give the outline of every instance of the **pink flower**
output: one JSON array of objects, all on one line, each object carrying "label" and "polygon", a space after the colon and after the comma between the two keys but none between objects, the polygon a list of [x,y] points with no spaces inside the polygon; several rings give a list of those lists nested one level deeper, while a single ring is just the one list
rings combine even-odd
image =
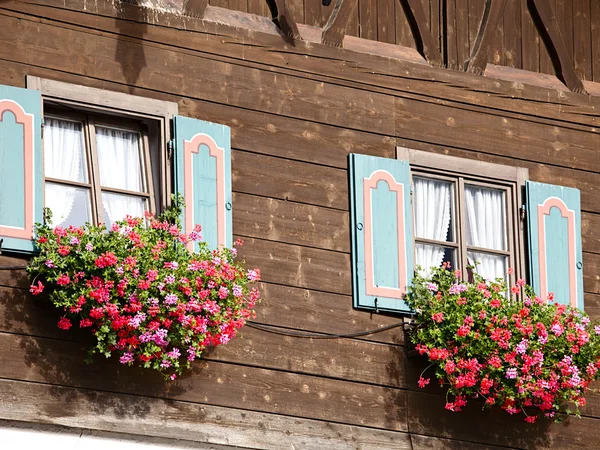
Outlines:
[{"label": "pink flower", "polygon": [[119,360],[121,364],[128,364],[132,362],[133,362],[134,358],[133,357],[133,353],[131,352],[125,352],[120,358]]},{"label": "pink flower", "polygon": [[177,303],[178,299],[177,295],[173,294],[167,294],[165,297],[164,303],[167,305],[173,305]]},{"label": "pink flower", "polygon": [[517,376],[517,369],[515,368],[510,368],[506,370],[506,378],[509,379],[515,379]]},{"label": "pink flower", "polygon": [[99,268],[103,268],[113,266],[117,263],[118,259],[112,252],[106,252],[100,256],[96,259],[94,264]]},{"label": "pink flower", "polygon": [[524,420],[529,423],[532,424],[536,422],[537,418],[537,416],[526,416]]},{"label": "pink flower", "polygon": [[60,319],[57,326],[61,329],[64,330],[68,330],[70,329],[72,325],[69,319],[65,317],[64,317]]},{"label": "pink flower", "polygon": [[234,285],[233,290],[233,295],[238,298],[243,296],[243,294],[242,287],[238,285]]},{"label": "pink flower", "polygon": [[557,336],[563,335],[564,329],[561,324],[560,324],[556,322],[551,326],[550,330]]},{"label": "pink flower", "polygon": [[438,313],[433,314],[432,318],[435,322],[440,323],[443,321],[444,317],[443,313],[442,312],[438,312]]},{"label": "pink flower", "polygon": [[47,260],[45,263],[45,265],[49,268],[54,268],[56,267],[52,260]]},{"label": "pink flower", "polygon": [[436,292],[438,289],[437,285],[435,283],[427,282],[426,285],[427,289],[433,292]]},{"label": "pink flower", "polygon": [[169,269],[176,270],[179,266],[179,264],[175,261],[171,261],[173,262],[166,262],[164,263],[164,267]]},{"label": "pink flower", "polygon": [[456,334],[460,337],[464,337],[468,335],[470,331],[470,327],[464,325],[460,327],[459,328]]},{"label": "pink flower", "polygon": [[250,281],[260,281],[260,270],[258,269],[248,270],[247,276]]},{"label": "pink flower", "polygon": [[419,388],[423,388],[430,383],[430,378],[425,379],[422,377],[420,377],[418,381],[418,384]]},{"label": "pink flower", "polygon": [[95,248],[94,247],[91,243],[87,243],[85,246],[85,248],[87,251],[91,251]]},{"label": "pink flower", "polygon": [[594,328],[595,334],[600,335],[600,326],[595,326]]},{"label": "pink flower", "polygon": [[30,292],[34,295],[38,295],[42,293],[44,289],[44,285],[39,281],[38,280],[37,285],[31,285],[30,288]]},{"label": "pink flower", "polygon": [[228,297],[229,293],[229,289],[227,287],[223,286],[222,285],[219,289],[218,294],[220,299],[224,299]]},{"label": "pink flower", "polygon": [[71,280],[70,281],[70,277],[66,274],[61,274],[58,278],[56,282],[59,285],[64,286],[69,284]]}]

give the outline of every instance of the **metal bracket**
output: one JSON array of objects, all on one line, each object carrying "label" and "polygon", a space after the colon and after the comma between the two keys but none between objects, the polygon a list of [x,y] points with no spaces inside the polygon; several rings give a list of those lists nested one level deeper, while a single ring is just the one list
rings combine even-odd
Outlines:
[{"label": "metal bracket", "polygon": [[526,217],[527,209],[526,210],[526,205],[522,205],[520,208],[520,219],[522,222],[525,221]]},{"label": "metal bracket", "polygon": [[174,140],[172,139],[168,141],[167,146],[167,156],[169,160],[172,160],[174,151]]},{"label": "metal bracket", "polygon": [[0,256],[2,253],[2,246],[4,239],[0,239]]}]

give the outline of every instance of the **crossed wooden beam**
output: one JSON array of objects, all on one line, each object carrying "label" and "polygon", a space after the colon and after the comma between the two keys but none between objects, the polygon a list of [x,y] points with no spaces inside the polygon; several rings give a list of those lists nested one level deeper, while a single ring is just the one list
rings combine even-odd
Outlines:
[{"label": "crossed wooden beam", "polygon": [[[548,50],[557,76],[572,92],[586,93],[582,82],[575,72],[574,66],[557,24],[556,16],[549,0],[527,0],[530,14]],[[496,30],[502,18],[508,0],[485,0],[485,9],[471,53],[460,69],[469,73],[484,74],[489,52],[492,45]],[[428,26],[425,14],[420,0],[399,0],[409,23],[416,44],[417,50],[430,65],[438,67],[445,67],[445,63]],[[341,47],[348,28],[350,18],[358,4],[358,0],[336,0],[332,13],[322,31],[321,42],[326,45]],[[286,6],[286,0],[267,0],[274,22],[286,37],[292,39],[301,39],[297,26]],[[209,0],[185,0],[183,13],[202,18]],[[331,0],[322,0],[324,5],[328,6]]]}]

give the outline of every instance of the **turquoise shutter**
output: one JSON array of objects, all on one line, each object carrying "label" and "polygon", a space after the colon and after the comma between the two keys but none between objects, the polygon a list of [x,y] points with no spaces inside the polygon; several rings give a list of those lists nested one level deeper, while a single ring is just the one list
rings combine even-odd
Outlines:
[{"label": "turquoise shutter", "polygon": [[554,293],[554,301],[583,309],[583,283],[581,229],[580,194],[578,189],[527,181],[527,208],[531,282],[536,293],[544,298],[550,293]]},{"label": "turquoise shutter", "polygon": [[33,236],[35,222],[41,222],[43,206],[42,185],[41,96],[39,91],[0,85],[0,238],[2,242],[1,250],[26,253],[34,252]]},{"label": "turquoise shutter", "polygon": [[212,250],[223,246],[232,247],[232,230],[231,159],[230,127],[181,116],[175,116],[174,121],[175,149],[175,190],[184,196],[186,206],[181,219],[185,232],[190,233],[196,224],[201,224],[203,238]]},{"label": "turquoise shutter", "polygon": [[375,310],[405,312],[411,311],[403,300],[408,285],[411,283],[414,269],[413,248],[412,215],[410,201],[410,173],[408,161],[374,157],[356,154],[350,154],[350,176],[352,244],[353,288],[354,307]]}]

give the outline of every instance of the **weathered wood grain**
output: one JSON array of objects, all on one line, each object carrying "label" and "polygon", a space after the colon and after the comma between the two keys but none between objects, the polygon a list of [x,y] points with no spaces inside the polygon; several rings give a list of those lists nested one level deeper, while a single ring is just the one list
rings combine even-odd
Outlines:
[{"label": "weathered wood grain", "polygon": [[591,24],[590,19],[591,7],[590,3],[597,3],[597,1],[591,0],[572,0],[573,11],[572,15],[573,21],[573,62],[575,71],[582,80],[592,80],[592,64],[593,58],[600,58],[600,54],[592,55]]},{"label": "weathered wood grain", "polygon": [[593,60],[593,80],[596,82],[600,82],[600,57],[597,55],[600,55],[600,3],[591,0],[591,8],[590,12],[591,18],[590,20],[591,24],[591,40]]},{"label": "weathered wood grain", "polygon": [[[261,45],[248,47],[240,44],[245,42],[228,41],[223,44],[222,39],[215,39],[214,45],[217,49],[210,58],[215,58],[217,54],[229,55],[238,54],[237,64],[250,64],[254,58],[253,54],[263,55],[264,62],[275,67],[290,68],[300,65],[304,71],[309,70],[315,74],[328,72],[338,78],[358,73],[361,79],[368,75],[364,72],[353,72],[345,69],[347,64],[358,63],[362,66],[369,64],[372,68],[367,86],[383,86],[401,90],[406,95],[431,89],[431,73],[419,65],[408,66],[402,61],[391,60],[354,52],[345,53],[342,60],[325,46],[312,46],[308,47],[304,44],[296,44],[296,49],[267,50],[268,46],[285,47],[277,36],[261,35]],[[578,105],[588,109],[591,99],[585,99],[580,96],[555,92],[550,92],[546,89],[529,86],[515,90],[514,83],[498,84],[497,81],[475,76],[470,77],[450,71],[440,71],[435,75],[436,96],[447,99],[447,91],[453,92],[453,98],[462,101],[472,97],[475,103],[494,104],[494,108],[502,110],[510,109],[522,113],[529,111],[532,119],[543,117],[549,114],[561,120],[575,119],[583,123],[587,121],[592,124],[598,122],[593,116],[578,114],[574,106]],[[165,43],[165,36],[173,36],[168,30],[176,24],[177,18],[171,18],[169,25],[155,26],[145,26],[143,35]],[[71,21],[84,20],[88,30],[99,26],[100,16],[92,16],[93,9],[89,7],[86,13],[74,13],[59,9],[59,16],[73,14]],[[201,37],[193,33],[195,24],[184,23],[191,34],[186,41],[187,47],[208,49],[207,45],[211,45],[211,36],[206,34]],[[126,22],[119,31],[121,35],[140,36],[135,32],[127,32],[138,25]],[[383,75],[391,70],[406,74],[400,81]],[[108,19],[102,20],[104,30],[114,26],[114,21]],[[103,14],[112,14],[109,6],[97,5],[98,8],[104,7]],[[529,98],[535,102],[530,104],[518,101],[521,97]],[[322,57],[331,58],[330,64],[322,64]],[[46,7],[42,13],[49,16],[56,8],[50,9],[49,13]],[[68,5],[76,3],[81,0],[64,0]],[[412,84],[422,82],[422,88]],[[236,29],[236,33],[242,34],[244,30]],[[410,78],[411,84],[407,87],[406,80]],[[465,91],[464,86],[474,90]],[[496,91],[498,96],[489,95]],[[18,3],[19,9],[24,7]],[[392,69],[391,64],[398,67]],[[534,76],[531,83],[535,84]],[[545,106],[538,102],[543,101]]]},{"label": "weathered wood grain", "polygon": [[526,45],[522,36],[521,9],[522,1],[513,2],[509,1],[505,9],[503,20],[503,49],[504,65],[511,67],[523,67],[522,54],[522,45]]},{"label": "weathered wood grain", "polygon": [[[251,366],[285,371],[393,387],[404,387],[404,348],[396,345],[387,345],[355,339],[340,339],[322,340],[285,336],[264,331],[247,326],[228,345],[215,348],[206,352],[204,357],[208,360],[242,364]],[[35,298],[19,290],[0,287],[0,332],[24,334],[31,336],[64,340],[91,345],[93,339],[88,330],[79,330],[76,326],[68,332],[58,329],[56,324],[61,315],[61,310],[57,309],[45,298]],[[269,297],[268,301],[273,303],[279,300],[280,304],[286,304],[282,300]],[[348,322],[345,329],[359,330]],[[263,306],[258,305],[257,310],[260,319]],[[323,330],[332,333],[331,329],[326,326]],[[402,329],[398,328],[395,333],[402,334]]]},{"label": "weathered wood grain", "polygon": [[349,217],[346,212],[270,198],[234,193],[233,198],[233,232],[237,235],[306,246],[349,253],[350,249]]},{"label": "weathered wood grain", "polygon": [[423,436],[411,433],[411,442],[413,450],[493,450],[497,450],[506,449],[506,447],[502,447],[492,446],[488,444],[477,444],[469,442],[454,440],[456,439],[446,439],[429,436]]},{"label": "weathered wood grain", "polygon": [[334,293],[350,295],[352,290],[350,276],[350,259],[348,254],[333,252],[317,249],[255,239],[246,239],[243,246],[239,251],[239,256],[246,261],[249,266],[260,267],[263,281],[291,286],[307,288]]},{"label": "weathered wood grain", "polygon": [[540,38],[532,18],[526,1],[520,1],[521,13],[521,25],[522,47],[523,51],[522,56],[522,69],[529,71],[538,72],[540,69]]},{"label": "weathered wood grain", "polygon": [[600,254],[590,253],[583,252],[583,271],[584,291],[587,293],[600,294]]},{"label": "weathered wood grain", "polygon": [[178,381],[170,383],[162,380],[159,374],[144,373],[139,369],[121,366],[117,361],[100,359],[91,365],[84,363],[85,351],[79,344],[61,341],[0,333],[0,352],[3,363],[0,367],[0,377],[23,381],[32,381],[57,385],[132,394],[245,409],[357,425],[401,431],[406,431],[406,392],[402,390],[338,380],[204,360],[196,363],[191,371]]},{"label": "weathered wood grain", "polygon": [[345,170],[334,169],[301,162],[233,150],[232,155],[232,183],[234,191],[316,205],[320,205],[343,210],[348,210],[348,178]]},{"label": "weathered wood grain", "polygon": [[[445,398],[440,395],[408,391],[408,419],[410,432],[443,438],[465,440],[485,446],[501,446],[524,449],[560,449],[565,448],[595,449],[597,445],[595,430],[599,423],[598,419],[586,418],[572,418],[561,424],[556,424],[549,420],[543,420],[533,425],[525,423],[522,415],[511,416],[499,409],[494,411],[483,410],[480,402],[471,401],[462,412],[454,413],[444,409]],[[455,447],[441,447],[450,449]]]},{"label": "weathered wood grain", "polygon": [[[299,448],[309,450],[342,450],[352,448],[359,450],[407,450],[412,448],[407,434],[264,413],[177,401],[141,397],[132,395],[118,394],[8,380],[0,380],[0,418],[35,423],[42,421],[50,424],[120,433],[132,433],[141,435],[236,446],[247,448],[277,450],[283,448]],[[6,401],[18,397],[19,402]]]},{"label": "weathered wood grain", "polygon": [[447,106],[422,103],[418,108],[412,107],[413,100],[396,98],[396,135],[414,140],[423,140],[423,136],[427,136],[427,142],[463,148],[476,149],[499,155],[524,158],[522,147],[528,148],[527,159],[538,162],[593,171],[600,171],[600,162],[595,147],[598,137],[595,132],[582,133],[564,128],[555,128],[550,134],[547,127],[541,125],[494,115],[483,116],[470,110]]},{"label": "weathered wood grain", "polygon": [[[393,315],[375,314],[369,312],[353,309],[352,304],[352,298],[348,296],[267,283],[260,283],[261,301],[260,306],[257,310],[257,320],[264,323],[268,323],[290,328],[320,332],[330,334],[344,334],[372,330],[397,323],[401,318]],[[359,338],[366,340],[404,345],[404,333],[401,327]]]},{"label": "weathered wood grain", "polygon": [[[44,25],[36,25],[26,20],[16,21],[8,16],[0,16],[0,39],[12,42],[10,46],[3,46],[4,54],[0,49],[0,58],[13,59],[17,47],[37,47],[43,41],[59,42],[64,40],[74,43],[70,46],[52,49],[34,56],[32,52],[19,52],[25,58],[17,58],[22,62],[44,66],[83,75],[86,70],[83,61],[94,61],[95,77],[148,87],[165,92],[179,91],[183,96],[192,92],[199,97],[219,103],[226,103],[261,111],[301,117],[324,123],[333,123],[360,129],[364,127],[353,126],[352,122],[366,120],[367,130],[384,132],[388,136],[393,129],[393,100],[380,94],[357,92],[349,97],[346,88],[327,85],[306,79],[274,74],[262,70],[245,68],[216,61],[207,65],[204,59],[184,51],[168,51],[162,47],[144,46],[132,40],[116,39],[97,35],[93,37],[84,32]],[[164,68],[167,63],[170,67],[187,66],[191,73],[164,77]],[[122,65],[113,58],[117,52],[135,60]],[[6,34],[14,26],[18,31],[17,39],[10,39]],[[264,89],[263,86],[277,86],[277,89]],[[248,84],[248,79],[253,79],[256,83]],[[99,45],[95,51],[91,49],[94,45]],[[92,45],[88,38],[97,43]],[[349,121],[350,115],[356,119]],[[309,105],[316,102],[313,108]]]}]

